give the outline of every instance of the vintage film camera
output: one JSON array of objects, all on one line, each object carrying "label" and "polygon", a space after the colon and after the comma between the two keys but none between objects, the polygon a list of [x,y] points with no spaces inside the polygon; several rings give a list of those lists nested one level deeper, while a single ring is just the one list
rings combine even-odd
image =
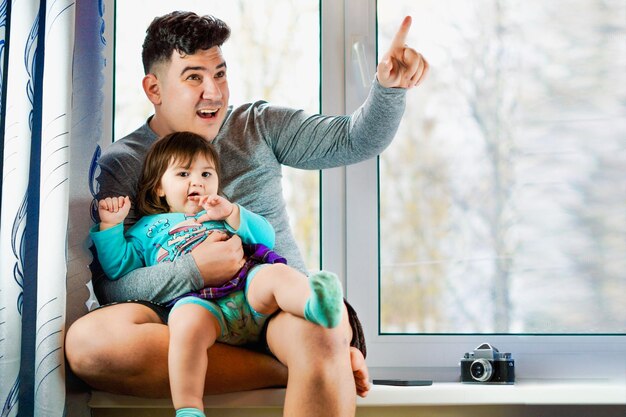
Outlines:
[{"label": "vintage film camera", "polygon": [[474,352],[465,353],[460,362],[461,370],[461,382],[466,383],[512,384],[515,382],[514,361],[509,353],[501,353],[494,347],[487,343],[483,343],[474,350]]}]

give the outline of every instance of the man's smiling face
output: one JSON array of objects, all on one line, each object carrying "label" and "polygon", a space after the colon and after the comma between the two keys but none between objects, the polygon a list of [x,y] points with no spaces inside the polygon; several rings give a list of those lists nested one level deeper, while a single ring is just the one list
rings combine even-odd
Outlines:
[{"label": "man's smiling face", "polygon": [[226,75],[226,65],[220,48],[216,46],[206,50],[200,50],[191,55],[182,55],[175,50],[169,62],[157,64],[152,74],[148,74],[144,80],[144,85],[149,98],[155,106],[155,115],[150,124],[151,128],[160,136],[179,131],[190,131],[200,135],[211,142],[216,136],[226,115],[229,97],[228,81]]}]

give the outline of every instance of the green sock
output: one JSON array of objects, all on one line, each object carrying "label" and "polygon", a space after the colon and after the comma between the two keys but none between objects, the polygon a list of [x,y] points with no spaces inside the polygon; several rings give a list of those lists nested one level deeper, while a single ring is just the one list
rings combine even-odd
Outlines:
[{"label": "green sock", "polygon": [[305,319],[309,321],[320,325],[327,328],[334,328],[340,323],[342,314],[343,296],[342,286],[336,275],[329,272],[321,271],[314,274],[309,277],[309,283],[312,290],[311,296],[307,300],[304,311]]},{"label": "green sock", "polygon": [[176,410],[176,417],[206,417],[204,413],[200,410],[196,408],[181,408]]}]

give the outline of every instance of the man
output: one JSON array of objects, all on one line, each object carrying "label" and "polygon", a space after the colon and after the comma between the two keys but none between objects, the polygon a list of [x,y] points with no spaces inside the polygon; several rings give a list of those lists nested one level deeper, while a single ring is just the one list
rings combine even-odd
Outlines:
[{"label": "man", "polygon": [[[232,200],[268,218],[276,230],[276,251],[287,259],[292,266],[304,271],[304,265],[288,225],[280,181],[281,164],[306,169],[321,169],[358,162],[376,156],[391,142],[403,113],[406,89],[416,86],[427,74],[428,64],[420,55],[404,43],[412,20],[405,18],[388,51],[377,68],[377,79],[366,102],[351,116],[327,117],[258,102],[233,109],[228,107],[229,94],[226,63],[220,48],[231,32],[224,22],[210,16],[201,17],[192,13],[174,12],[154,20],[148,29],[142,52],[145,74],[142,87],[156,111],[144,126],[109,147],[100,160],[99,199],[110,196],[127,195],[134,199],[143,160],[150,145],[164,135],[177,131],[193,131],[213,143],[223,162],[222,179],[225,193]],[[368,373],[357,335],[359,328],[353,314],[345,314],[340,326],[331,330],[319,328],[299,318],[281,312],[269,320],[262,345],[279,361],[264,353],[220,344],[209,349],[206,394],[287,385],[284,413],[290,416],[354,416],[356,393],[364,397],[369,389]],[[75,321],[66,337],[66,354],[72,370],[94,388],[130,395],[153,397],[168,397],[167,352],[168,340],[167,309],[147,301],[110,304]],[[241,242],[236,236],[224,241],[216,235],[173,263],[140,269],[116,281],[93,278],[99,300],[107,302],[135,299],[164,302],[182,293],[208,286],[218,286],[232,277],[243,264]],[[127,216],[128,223],[136,222],[136,213]]]}]

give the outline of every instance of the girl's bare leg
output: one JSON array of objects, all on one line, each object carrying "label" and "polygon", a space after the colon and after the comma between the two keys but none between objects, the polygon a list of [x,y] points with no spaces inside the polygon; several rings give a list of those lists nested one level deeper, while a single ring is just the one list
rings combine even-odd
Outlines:
[{"label": "girl's bare leg", "polygon": [[220,327],[216,317],[203,307],[196,304],[185,304],[174,309],[170,315],[168,325],[170,330],[169,367],[170,383],[173,403],[176,409],[185,408],[196,408],[203,411],[203,398],[205,378],[208,364],[206,352],[215,342],[220,332]]},{"label": "girl's bare leg", "polygon": [[343,310],[343,295],[340,282],[334,274],[322,271],[307,277],[298,271],[284,264],[274,264],[263,267],[256,273],[248,284],[247,297],[250,306],[259,313],[269,314],[279,309],[327,328],[333,328],[339,325]]}]

